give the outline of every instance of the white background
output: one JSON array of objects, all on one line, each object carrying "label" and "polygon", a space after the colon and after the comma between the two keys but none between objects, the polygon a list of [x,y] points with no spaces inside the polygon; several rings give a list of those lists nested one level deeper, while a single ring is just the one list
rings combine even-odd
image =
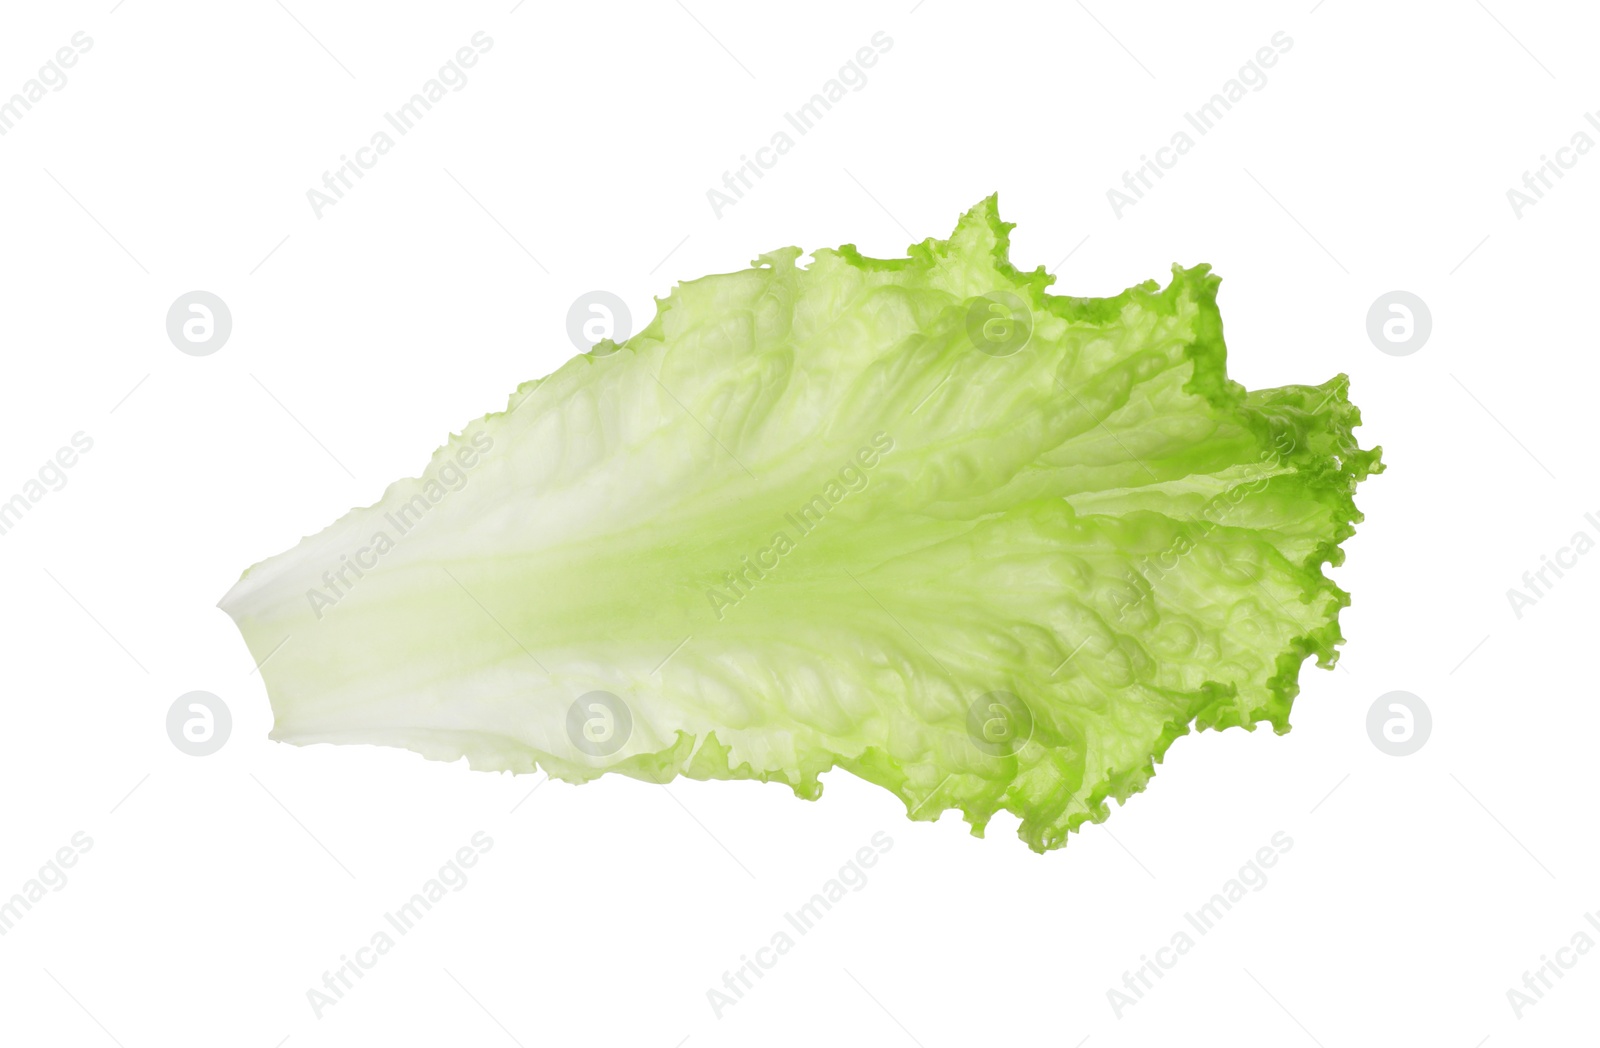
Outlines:
[{"label": "white background", "polygon": [[[1593,472],[1595,204],[1600,158],[1586,157],[1519,219],[1505,192],[1587,124],[1596,18],[1579,5],[1339,0],[1193,5],[877,3],[393,4],[100,0],[9,9],[0,41],[0,97],[16,90],[80,29],[94,47],[0,142],[4,220],[0,499],[15,493],[80,429],[95,446],[0,544],[5,636],[0,897],[17,890],[78,830],[94,840],[69,877],[0,940],[0,1035],[7,1043],[97,1045],[722,1044],[1401,1045],[1558,1044],[1593,1036],[1600,955],[1588,955],[1519,1020],[1505,993],[1583,927],[1596,893],[1594,611],[1600,556],[1587,557],[1518,620],[1505,593],[1600,510]],[[564,317],[576,295],[600,287],[623,296],[640,328],[675,280],[742,267],[763,250],[853,243],[878,256],[951,229],[960,211],[997,189],[1020,267],[1049,266],[1062,294],[1101,295],[1203,260],[1222,274],[1231,374],[1252,388],[1351,374],[1365,444],[1382,444],[1390,468],[1359,493],[1367,518],[1336,577],[1354,596],[1339,670],[1304,669],[1291,735],[1234,731],[1180,739],[1147,792],[1045,858],[1029,853],[1003,815],[979,841],[956,818],[912,825],[893,796],[835,771],[816,805],[773,785],[677,782],[668,790],[613,776],[580,789],[428,762],[402,751],[269,744],[267,698],[235,628],[213,604],[245,568],[418,471],[441,440],[571,354]],[[470,878],[320,1020],[305,995],[479,829],[495,841]],[[878,830],[895,842],[869,879],[720,1020],[705,995]],[[1269,878],[1120,1020],[1105,996],[1279,829],[1295,841]],[[305,194],[480,29],[495,42],[473,71],[336,206],[315,217]],[[1105,193],[1282,29],[1294,47],[1145,199],[1116,218]],[[716,218],[705,194],[881,29],[894,47],[746,198]],[[233,709],[233,738],[213,757],[186,757],[167,740],[166,709],[190,689],[214,691]],[[1369,705],[1394,688],[1416,692],[1434,711],[1433,737],[1412,757],[1380,754],[1364,730]],[[182,356],[164,332],[168,305],[197,287],[227,300],[235,330],[215,356]],[[1398,287],[1430,304],[1433,337],[1412,357],[1380,354],[1364,331],[1368,305]]]}]

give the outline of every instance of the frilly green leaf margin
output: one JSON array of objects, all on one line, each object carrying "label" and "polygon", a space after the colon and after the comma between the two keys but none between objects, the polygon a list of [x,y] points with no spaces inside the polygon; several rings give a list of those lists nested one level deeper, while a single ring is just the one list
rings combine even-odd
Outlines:
[{"label": "frilly green leaf margin", "polygon": [[[1146,787],[1173,741],[1191,731],[1267,724],[1285,734],[1306,657],[1329,669],[1343,640],[1337,616],[1351,598],[1324,574],[1362,519],[1353,499],[1358,482],[1382,470],[1381,449],[1362,450],[1352,432],[1362,422],[1343,374],[1319,385],[1250,391],[1228,378],[1217,279],[1207,266],[1175,267],[1165,288],[1151,280],[1106,299],[1052,295],[1053,275],[1011,266],[1009,232],[993,195],[967,212],[949,239],[928,238],[897,259],[870,258],[851,245],[818,252],[807,270],[797,270],[798,247],[767,252],[749,270],[688,283],[658,302],[652,323],[620,346],[609,343],[518,389],[505,410],[474,423],[510,447],[514,498],[540,498],[531,478],[547,467],[528,427],[581,395],[587,404],[627,401],[627,412],[656,409],[654,386],[674,360],[700,364],[694,353],[730,352],[724,341],[697,339],[705,300],[724,288],[732,309],[749,311],[752,280],[791,295],[802,275],[826,282],[840,265],[862,277],[842,312],[890,285],[903,294],[882,324],[915,317],[922,345],[896,360],[901,370],[972,368],[956,344],[961,312],[975,297],[999,288],[1018,295],[1057,338],[1034,371],[1004,371],[1036,423],[1025,469],[970,470],[909,443],[900,459],[927,462],[925,493],[940,509],[915,508],[927,534],[857,571],[912,565],[932,578],[971,565],[947,549],[957,543],[1018,544],[1043,579],[1084,579],[1080,610],[1099,623],[1118,611],[1100,671],[1139,684],[1133,704],[1157,712],[1124,728],[1117,719],[1118,686],[1084,675],[1073,692],[1034,709],[1032,734],[1010,755],[967,752],[946,708],[870,709],[890,728],[828,734],[801,697],[767,696],[769,718],[753,726],[709,723],[686,662],[701,658],[708,677],[727,669],[715,653],[685,654],[686,696],[662,684],[644,709],[656,748],[601,761],[561,747],[559,733],[451,717],[448,681],[498,657],[462,647],[405,657],[435,661],[433,689],[371,699],[364,678],[333,661],[341,647],[404,633],[455,590],[433,579],[393,613],[370,581],[299,646],[262,667],[277,717],[274,737],[293,742],[379,742],[488,770],[534,771],[578,783],[612,771],[655,783],[678,777],[782,782],[806,800],[821,796],[820,775],[836,766],[896,793],[914,821],[958,809],[978,837],[999,810],[1020,818],[1019,837],[1042,853]],[[341,547],[314,535],[290,552],[249,570],[224,601],[260,662],[301,613],[294,569],[300,561],[322,568]],[[744,409],[743,429],[719,423],[715,391],[661,403],[662,420],[700,407],[720,448],[783,463],[790,447],[762,443],[773,428],[790,444],[835,438],[834,422],[767,399]],[[431,511],[438,552],[416,540],[404,556],[447,560],[465,574],[478,557],[484,582],[516,591],[531,554],[453,549],[449,529],[471,530],[493,500]],[[959,682],[996,678],[1060,686],[1036,652],[1023,647]],[[839,415],[902,389],[853,358],[861,373],[830,407]],[[564,609],[528,606],[501,624],[507,635],[537,637]],[[598,469],[644,469],[623,459],[642,445],[619,443],[595,456]],[[1234,645],[1207,663],[1199,643],[1171,648],[1172,638],[1203,633]],[[1187,552],[1177,584],[1150,569],[1177,547]],[[763,766],[738,756],[812,733]],[[416,482],[397,482],[368,515],[415,496]],[[892,497],[925,476],[899,464],[906,474],[880,482]],[[1067,373],[1092,351],[1110,353],[1101,372]],[[1211,520],[1208,504],[1225,493],[1238,520]],[[781,409],[795,411],[792,430],[758,425]],[[1128,456],[1090,447],[1102,429]],[[1007,435],[1003,403],[981,420]],[[1099,425],[1074,428],[1062,420],[1079,409]],[[557,697],[528,691],[527,701],[547,712]],[[1031,387],[1051,365],[1058,390]],[[1256,620],[1220,614],[1260,605]],[[826,667],[866,678],[869,665]],[[464,439],[435,454],[435,469]],[[971,529],[952,538],[950,520]],[[921,626],[941,626],[936,608]]]},{"label": "frilly green leaf margin", "polygon": [[[1227,376],[1222,317],[1216,301],[1221,282],[1208,265],[1172,266],[1173,280],[1164,288],[1151,279],[1106,299],[1053,295],[1046,290],[1057,280],[1042,267],[1024,273],[1009,262],[1011,223],[999,219],[998,194],[991,194],[963,217],[963,226],[977,220],[993,233],[992,263],[1035,308],[1070,321],[1107,322],[1131,304],[1175,316],[1180,302],[1191,293],[1201,309],[1195,337],[1183,348],[1193,372],[1184,389],[1202,397],[1267,442],[1274,422],[1291,424],[1296,451],[1289,460],[1305,488],[1330,507],[1335,523],[1332,534],[1298,565],[1305,601],[1323,593],[1334,597],[1336,609],[1320,627],[1295,638],[1277,658],[1268,701],[1242,714],[1233,708],[1234,687],[1209,680],[1189,696],[1183,715],[1168,720],[1146,763],[1107,777],[1089,793],[1086,809],[1053,828],[1024,797],[1009,797],[999,802],[969,797],[954,804],[942,803],[939,792],[916,797],[915,785],[894,760],[878,748],[836,765],[903,798],[908,819],[935,822],[951,807],[961,811],[974,836],[981,838],[992,815],[1003,809],[1020,818],[1019,836],[1038,854],[1059,847],[1085,823],[1104,823],[1110,817],[1110,798],[1121,804],[1146,788],[1173,742],[1195,730],[1218,730],[1269,723],[1278,735],[1288,734],[1291,708],[1300,691],[1299,672],[1306,658],[1314,655],[1320,668],[1334,668],[1343,639],[1337,616],[1352,598],[1323,573],[1323,565],[1339,566],[1345,560],[1341,545],[1364,519],[1353,498],[1359,482],[1384,470],[1381,447],[1362,449],[1352,431],[1362,423],[1359,408],[1348,400],[1349,377],[1342,373],[1321,385],[1250,392]],[[735,779],[787,782],[802,799],[815,800],[823,793],[816,771],[796,783],[726,761],[728,750],[711,735],[701,743],[685,735],[669,750],[642,756],[617,770],[651,782],[665,782],[678,775],[700,780]],[[951,241],[931,237],[910,246],[906,258],[882,259],[865,256],[849,243],[837,249],[839,258],[866,272],[895,272],[915,266],[936,267],[951,253]],[[659,335],[660,313],[647,331]]]}]

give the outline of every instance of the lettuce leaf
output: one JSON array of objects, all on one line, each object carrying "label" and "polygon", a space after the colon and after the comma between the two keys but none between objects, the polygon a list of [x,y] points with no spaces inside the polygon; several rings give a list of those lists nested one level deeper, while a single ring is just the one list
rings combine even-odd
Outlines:
[{"label": "lettuce leaf", "polygon": [[812,799],[835,766],[894,791],[917,820],[958,808],[978,836],[996,811],[1013,812],[1028,845],[1043,852],[1145,786],[1169,745],[1190,730],[1267,724],[1284,733],[1305,658],[1332,666],[1346,594],[1323,574],[1360,518],[1352,493],[1382,461],[1357,445],[1347,379],[1249,392],[1227,378],[1217,279],[1203,264],[1103,299],[1049,295],[1053,277],[1008,263],[1008,231],[993,196],[966,213],[948,240],[926,239],[901,259],[871,259],[847,245],[799,266],[799,248],[773,250],[744,270],[679,284],[647,328],[620,346],[607,342],[515,392],[506,410],[473,422],[435,453],[427,471],[247,572],[222,601],[261,667],[280,741],[393,745],[479,769],[546,773],[576,783],[613,771],[656,782],[676,777],[777,781]]}]

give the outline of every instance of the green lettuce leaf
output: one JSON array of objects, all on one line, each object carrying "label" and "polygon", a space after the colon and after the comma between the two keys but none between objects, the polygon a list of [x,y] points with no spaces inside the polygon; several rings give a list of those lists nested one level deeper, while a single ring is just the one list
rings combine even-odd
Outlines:
[{"label": "green lettuce leaf", "polygon": [[1346,594],[1323,574],[1360,518],[1352,494],[1381,458],[1356,444],[1346,380],[1249,392],[1227,378],[1216,279],[1203,264],[1103,299],[1048,295],[1054,277],[1008,263],[1008,230],[992,197],[966,213],[949,240],[926,239],[901,259],[869,259],[847,245],[800,266],[796,247],[769,252],[747,269],[677,285],[646,330],[618,346],[607,342],[515,392],[506,411],[473,422],[435,453],[427,471],[247,572],[222,601],[261,666],[279,741],[404,746],[429,758],[581,782],[603,774],[780,781],[806,799],[821,796],[821,774],[836,766],[895,792],[917,820],[958,808],[978,835],[997,810],[1015,814],[1026,843],[1043,852],[1144,787],[1171,742],[1191,729],[1269,724],[1284,733],[1305,657],[1332,666]]}]

